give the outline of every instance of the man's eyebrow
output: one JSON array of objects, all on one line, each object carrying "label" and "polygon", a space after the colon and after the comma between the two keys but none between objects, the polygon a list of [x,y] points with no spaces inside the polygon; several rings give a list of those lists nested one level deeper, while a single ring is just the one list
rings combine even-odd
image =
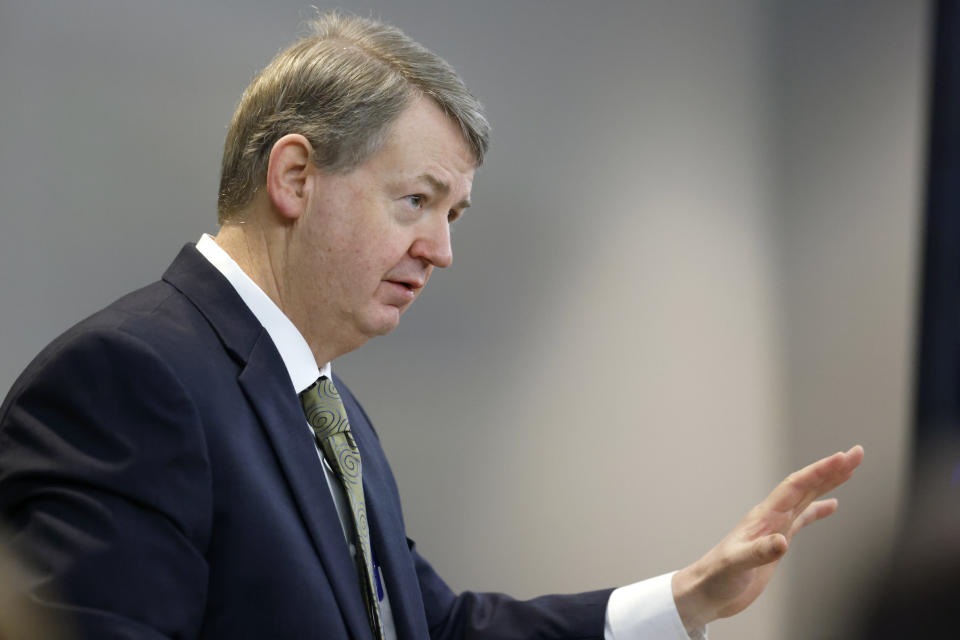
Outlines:
[{"label": "man's eyebrow", "polygon": [[[426,182],[437,192],[442,195],[448,194],[450,190],[450,186],[446,183],[429,173],[419,175],[417,179],[418,180]],[[465,199],[456,204],[454,208],[465,209],[471,206],[471,203],[469,199]]]}]

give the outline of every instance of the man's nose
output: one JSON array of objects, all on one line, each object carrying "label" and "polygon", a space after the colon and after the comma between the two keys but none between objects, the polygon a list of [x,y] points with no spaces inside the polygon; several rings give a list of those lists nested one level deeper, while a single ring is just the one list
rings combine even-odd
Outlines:
[{"label": "man's nose", "polygon": [[426,220],[423,228],[411,247],[410,252],[411,256],[426,261],[436,267],[443,268],[449,267],[452,263],[452,250],[450,234],[450,224],[446,217]]}]

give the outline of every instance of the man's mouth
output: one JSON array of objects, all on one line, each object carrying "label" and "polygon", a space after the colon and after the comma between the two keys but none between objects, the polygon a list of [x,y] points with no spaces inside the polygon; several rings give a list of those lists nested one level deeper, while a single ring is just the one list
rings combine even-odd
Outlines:
[{"label": "man's mouth", "polygon": [[405,306],[413,301],[423,287],[424,281],[415,279],[389,279],[384,281],[388,285],[391,292],[389,304]]},{"label": "man's mouth", "polygon": [[413,292],[415,292],[422,288],[425,283],[421,280],[413,279],[407,279],[403,280],[387,280],[390,282],[401,286]]}]

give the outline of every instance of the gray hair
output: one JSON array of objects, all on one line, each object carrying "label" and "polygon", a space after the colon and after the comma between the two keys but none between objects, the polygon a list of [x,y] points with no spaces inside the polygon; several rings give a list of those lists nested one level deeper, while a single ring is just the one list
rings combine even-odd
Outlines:
[{"label": "gray hair", "polygon": [[219,222],[236,221],[265,181],[270,152],[279,138],[290,133],[302,134],[312,144],[316,166],[332,172],[348,172],[363,163],[381,147],[393,122],[413,100],[423,95],[432,98],[460,129],[478,167],[482,162],[489,143],[490,127],[480,104],[448,63],[391,25],[355,16],[344,16],[334,12],[324,14],[308,23],[312,33],[278,54],[247,87],[235,112],[226,136],[218,201]]}]

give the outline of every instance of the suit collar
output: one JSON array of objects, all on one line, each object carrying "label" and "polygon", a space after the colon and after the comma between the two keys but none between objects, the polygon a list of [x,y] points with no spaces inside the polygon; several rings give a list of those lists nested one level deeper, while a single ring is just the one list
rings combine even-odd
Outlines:
[{"label": "suit collar", "polygon": [[263,330],[256,318],[224,276],[191,244],[186,244],[161,278],[178,290],[193,304],[212,326],[231,355],[242,363],[246,363]]}]

